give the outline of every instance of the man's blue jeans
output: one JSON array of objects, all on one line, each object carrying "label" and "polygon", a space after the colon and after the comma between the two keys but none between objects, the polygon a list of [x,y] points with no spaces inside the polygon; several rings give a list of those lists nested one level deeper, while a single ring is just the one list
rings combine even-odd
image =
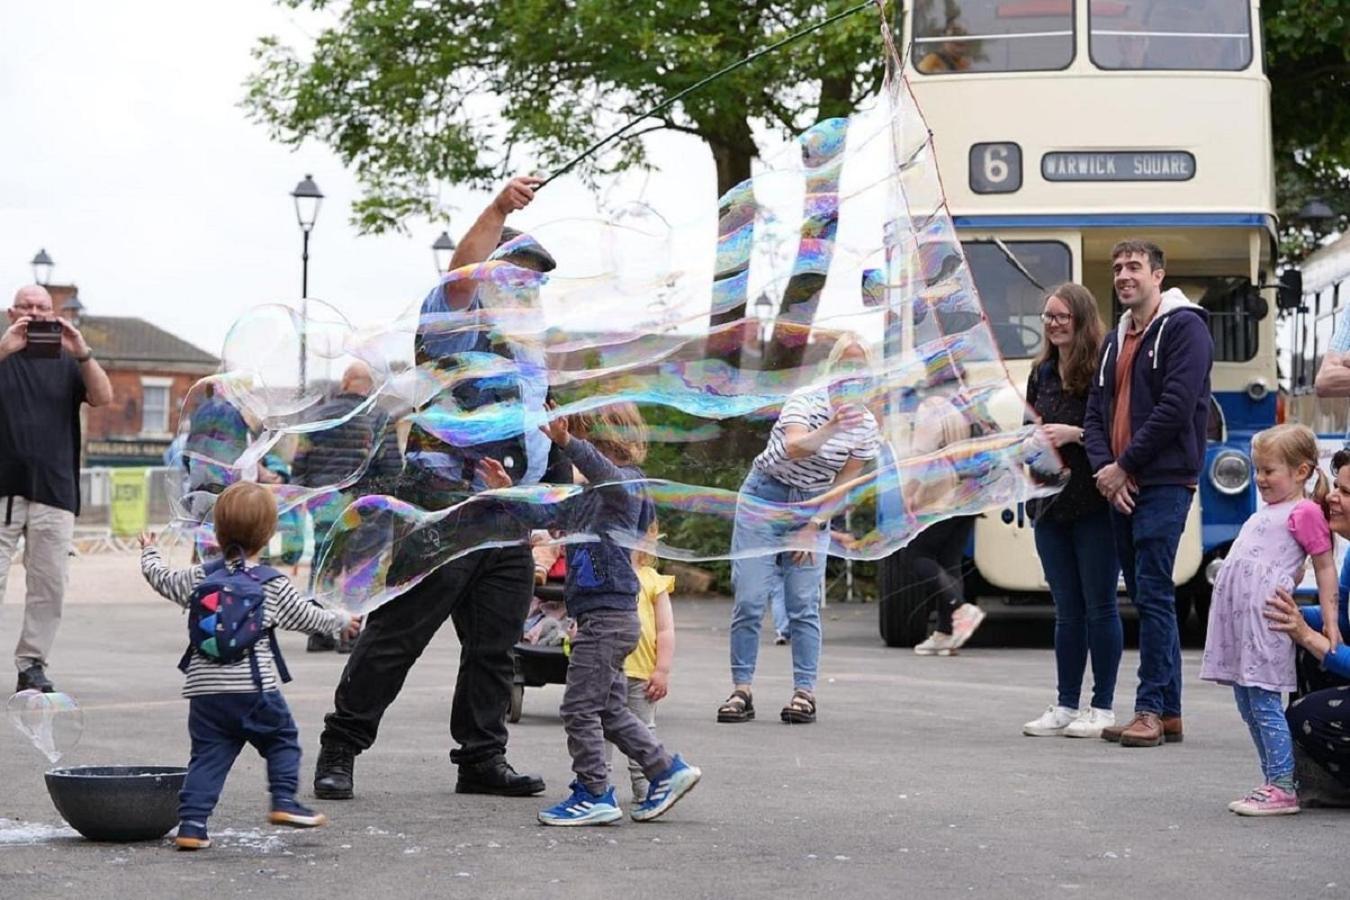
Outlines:
[{"label": "man's blue jeans", "polygon": [[1058,705],[1078,710],[1084,673],[1090,654],[1093,675],[1092,708],[1112,710],[1123,639],[1117,597],[1119,571],[1109,510],[1103,509],[1063,523],[1044,519],[1035,523],[1035,543],[1055,605],[1055,652],[1057,667]]},{"label": "man's blue jeans", "polygon": [[1135,711],[1171,716],[1180,716],[1182,671],[1178,623],[1176,616],[1173,568],[1179,543],[1193,496],[1192,489],[1177,485],[1156,485],[1142,488],[1136,496],[1134,512],[1126,517],[1113,509],[1111,513],[1117,551],[1128,592],[1138,612],[1140,623],[1140,656]]},{"label": "man's blue jeans", "polygon": [[[751,684],[756,666],[760,631],[765,610],[776,590],[784,596],[793,666],[794,688],[811,691],[815,688],[821,643],[820,606],[828,536],[822,531],[811,563],[794,563],[791,550],[733,559],[732,576],[735,593],[730,636],[730,659],[733,684]],[[733,555],[747,550],[783,547],[792,537],[782,529],[782,523],[752,503],[739,503],[732,540]],[[797,503],[808,499],[814,494],[784,484],[753,469],[741,488],[742,496],[777,503]]]}]

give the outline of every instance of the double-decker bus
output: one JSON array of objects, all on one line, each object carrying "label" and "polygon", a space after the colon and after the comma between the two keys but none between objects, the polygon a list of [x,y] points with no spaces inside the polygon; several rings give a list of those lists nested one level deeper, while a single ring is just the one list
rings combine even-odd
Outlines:
[{"label": "double-decker bus", "polygon": [[[1146,238],[1162,246],[1167,257],[1165,288],[1178,288],[1207,310],[1215,347],[1208,454],[1175,565],[1179,618],[1207,612],[1210,578],[1256,501],[1249,452],[1251,435],[1277,421],[1274,185],[1268,81],[1263,71],[1258,0],[909,0],[904,11],[903,32],[909,44],[905,72],[931,129],[949,207],[993,331],[1014,383],[1022,389],[1044,338],[1039,315],[1046,290],[1064,281],[1082,282],[1098,297],[1102,318],[1112,327],[1121,312],[1112,288],[1110,249],[1122,238]],[[970,553],[970,586],[982,594],[1049,600],[1029,521],[1021,506],[987,511],[977,521]],[[904,549],[880,565],[881,634],[889,645],[909,645],[926,635],[930,606],[924,589],[907,576]]]}]

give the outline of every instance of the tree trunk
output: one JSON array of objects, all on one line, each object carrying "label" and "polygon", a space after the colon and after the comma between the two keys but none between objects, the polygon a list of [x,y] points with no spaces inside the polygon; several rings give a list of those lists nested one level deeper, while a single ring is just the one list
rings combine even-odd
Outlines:
[{"label": "tree trunk", "polygon": [[[745,319],[748,299],[742,294],[732,303],[712,313],[710,317],[710,333],[706,347],[706,357],[724,360],[731,367],[738,369],[741,363],[742,348],[747,337],[755,331],[753,323],[742,322],[742,326],[719,332],[718,327]],[[756,151],[747,125],[743,123],[743,136],[732,144],[712,143],[711,148],[716,166],[719,198],[751,177],[751,164]]]}]

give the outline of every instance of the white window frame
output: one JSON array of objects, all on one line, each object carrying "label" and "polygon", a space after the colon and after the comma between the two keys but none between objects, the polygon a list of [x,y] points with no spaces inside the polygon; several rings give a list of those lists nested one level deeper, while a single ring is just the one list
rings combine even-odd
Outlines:
[{"label": "white window frame", "polygon": [[[170,434],[169,427],[171,415],[173,378],[158,376],[141,376],[142,393],[141,400],[141,426],[140,435],[145,436],[164,436]],[[146,391],[151,388],[163,388],[165,392],[165,398],[163,418],[158,429],[147,428],[146,413],[147,409],[146,398]]]}]

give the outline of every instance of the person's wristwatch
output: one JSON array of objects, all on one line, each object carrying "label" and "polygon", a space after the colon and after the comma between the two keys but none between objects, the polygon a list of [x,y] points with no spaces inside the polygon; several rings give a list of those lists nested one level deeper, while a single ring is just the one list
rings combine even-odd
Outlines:
[{"label": "person's wristwatch", "polygon": [[83,355],[75,357],[75,361],[80,364],[86,363],[92,359],[94,355],[92,349],[86,351]]}]

